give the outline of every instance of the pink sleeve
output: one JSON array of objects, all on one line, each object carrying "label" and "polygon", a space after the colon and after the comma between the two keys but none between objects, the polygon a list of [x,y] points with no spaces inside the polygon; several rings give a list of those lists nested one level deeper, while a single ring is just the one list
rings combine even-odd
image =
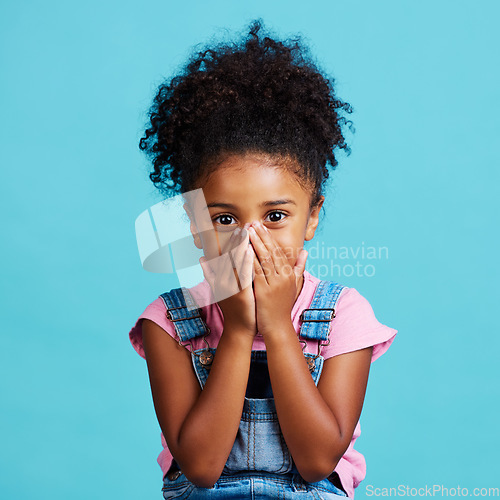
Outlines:
[{"label": "pink sleeve", "polygon": [[372,362],[386,352],[394,340],[397,330],[380,323],[376,318],[370,303],[355,288],[345,288],[338,299],[336,309],[336,317],[331,321],[330,340],[330,345],[322,348],[321,354],[326,359],[341,354],[361,349],[373,345]]},{"label": "pink sleeve", "polygon": [[147,306],[132,328],[129,333],[129,338],[132,345],[138,354],[145,359],[145,355],[143,347],[142,336],[142,319],[146,318],[155,322],[175,339],[176,339],[176,334],[175,329],[171,321],[166,316],[166,308],[162,298],[158,297],[157,299]]}]

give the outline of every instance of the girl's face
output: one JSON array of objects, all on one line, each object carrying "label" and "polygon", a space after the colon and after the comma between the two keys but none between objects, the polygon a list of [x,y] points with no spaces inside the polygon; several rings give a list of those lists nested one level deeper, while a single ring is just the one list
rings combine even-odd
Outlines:
[{"label": "girl's face", "polygon": [[218,168],[201,185],[209,213],[215,231],[197,232],[195,224],[190,226],[197,247],[204,250],[205,257],[209,260],[220,255],[220,250],[236,228],[242,228],[247,223],[258,221],[266,227],[285,253],[291,266],[295,265],[304,242],[312,239],[318,224],[319,212],[324,200],[322,196],[319,205],[310,210],[309,206],[311,193],[299,185],[294,174],[281,167],[271,164],[269,157],[252,155],[232,156],[220,164]]}]

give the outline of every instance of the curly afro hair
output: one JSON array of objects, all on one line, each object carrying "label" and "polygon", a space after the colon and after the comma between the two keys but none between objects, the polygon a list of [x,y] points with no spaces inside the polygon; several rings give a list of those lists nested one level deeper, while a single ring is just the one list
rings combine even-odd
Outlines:
[{"label": "curly afro hair", "polygon": [[149,174],[151,181],[167,197],[201,187],[198,183],[229,155],[253,153],[268,155],[284,167],[295,173],[299,182],[311,191],[311,207],[316,206],[321,196],[325,180],[329,177],[328,164],[334,169],[338,165],[334,152],[337,147],[351,153],[343,135],[343,124],[353,131],[352,122],[341,116],[341,112],[352,113],[352,106],[336,97],[333,85],[334,79],[325,77],[311,60],[308,49],[301,45],[299,36],[286,43],[267,36],[258,37],[263,25],[261,18],[250,22],[249,35],[238,43],[220,43],[192,55],[179,74],[159,86],[148,114],[150,123],[139,143],[139,147],[153,163],[154,171]]}]

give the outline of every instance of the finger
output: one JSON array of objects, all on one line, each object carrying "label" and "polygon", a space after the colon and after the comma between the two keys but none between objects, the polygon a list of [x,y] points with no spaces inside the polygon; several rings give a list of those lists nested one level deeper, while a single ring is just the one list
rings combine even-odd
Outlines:
[{"label": "finger", "polygon": [[235,259],[234,251],[238,241],[238,234],[240,230],[238,227],[236,230],[232,231],[230,237],[224,242],[223,249],[221,256],[218,260],[220,264],[218,271],[220,277],[226,285],[234,280],[238,281],[236,269],[237,271],[238,264]]},{"label": "finger", "polygon": [[[249,245],[249,237],[248,232],[244,229],[248,226],[246,224],[243,229],[237,228],[233,232],[226,247],[228,250],[224,257],[228,257],[229,261],[225,261],[225,265],[223,275],[223,283],[225,283],[226,289],[236,293],[247,287],[252,278],[252,259],[247,254],[247,249]],[[244,270],[246,266],[248,269]]]},{"label": "finger", "polygon": [[238,266],[236,267],[241,267],[241,263],[244,261],[246,249],[247,249],[249,241],[249,237],[248,232],[243,228],[241,229],[239,228],[234,232],[235,238],[233,242],[234,247],[230,252]]},{"label": "finger", "polygon": [[[233,265],[238,275],[242,275],[245,264],[248,268],[247,255],[247,249],[249,245],[249,239],[248,232],[243,228],[242,230],[236,230],[235,233],[235,247],[230,253],[233,261]],[[237,237],[236,235],[236,231],[238,231]]]},{"label": "finger", "polygon": [[239,276],[239,273],[238,273],[236,264],[232,255],[230,251],[228,254],[229,258],[230,257],[233,275],[236,280],[238,288],[238,291],[241,291],[242,289]]},{"label": "finger", "polygon": [[306,261],[308,256],[308,252],[306,250],[302,249],[300,253],[296,263],[294,267],[294,271],[297,277],[300,277],[303,273],[305,269]]},{"label": "finger", "polygon": [[258,235],[266,247],[268,251],[271,255],[273,260],[274,267],[277,274],[285,274],[285,267],[289,268],[289,264],[285,254],[280,246],[265,225],[260,224],[256,226],[256,230]]},{"label": "finger", "polygon": [[281,274],[289,274],[292,272],[292,268],[290,265],[288,257],[286,253],[282,247],[276,242],[276,248],[275,250],[276,260],[278,268],[278,272]]},{"label": "finger", "polygon": [[222,268],[219,282],[222,290],[225,295],[226,296],[222,298],[226,298],[237,293],[241,291],[241,287],[235,263],[232,257],[230,252],[229,252],[222,255],[219,259],[221,260]]},{"label": "finger", "polygon": [[200,256],[199,262],[202,268],[204,276],[208,283],[212,286],[213,286],[214,274],[210,267],[210,265],[207,260],[203,255],[201,258]]},{"label": "finger", "polygon": [[[220,256],[214,258],[209,261],[205,261],[203,264],[205,268],[209,265],[212,271],[208,276],[208,280],[211,286],[214,297],[217,302],[237,293],[240,291],[230,257],[229,253],[225,253]],[[200,264],[202,261],[200,258]]]},{"label": "finger", "polygon": [[242,290],[246,288],[251,285],[255,275],[254,268],[254,253],[251,245],[247,245],[246,250],[245,248],[243,265],[239,274],[240,281]]},{"label": "finger", "polygon": [[254,279],[255,283],[262,282],[262,280],[267,283],[265,272],[252,246],[253,262],[253,267],[255,274]]},{"label": "finger", "polygon": [[224,242],[221,249],[221,254],[226,253],[228,253],[234,249],[236,245],[236,243],[235,243],[240,231],[240,228],[236,228],[236,229],[232,231],[228,239],[227,236],[227,231],[225,231],[225,238],[227,238]]},{"label": "finger", "polygon": [[270,277],[275,274],[277,274],[272,254],[271,253],[266,246],[253,226],[249,228],[250,237],[256,256],[266,277]]}]

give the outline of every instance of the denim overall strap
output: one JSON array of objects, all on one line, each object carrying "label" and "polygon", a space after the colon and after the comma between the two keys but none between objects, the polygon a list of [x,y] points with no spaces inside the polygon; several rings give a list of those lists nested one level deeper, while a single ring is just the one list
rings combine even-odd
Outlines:
[{"label": "denim overall strap", "polygon": [[191,294],[187,288],[182,287],[173,289],[160,295],[164,302],[167,310],[167,318],[173,322],[177,334],[181,343],[197,337],[205,335],[208,328],[201,317],[199,308],[193,298]]},{"label": "denim overall strap", "polygon": [[300,329],[300,336],[306,339],[312,339],[326,342],[329,338],[330,322],[335,316],[335,307],[339,296],[345,286],[335,282],[322,280],[318,284],[309,308],[303,310],[300,316],[302,323]]},{"label": "denim overall strap", "polygon": [[[210,333],[210,328],[205,322],[201,316],[201,311],[188,289],[183,287],[170,290],[160,295],[164,302],[167,309],[167,318],[172,321],[179,340],[179,344],[185,346],[181,342],[189,341],[191,356],[194,369],[202,389],[208,376],[208,372],[213,361],[216,349],[210,347],[206,338]],[[205,348],[194,350],[191,340],[202,335],[206,345]]]},{"label": "denim overall strap", "polygon": [[315,354],[303,352],[316,385],[317,385],[321,374],[324,362],[324,358],[320,355],[321,347],[330,344],[330,331],[331,321],[335,316],[335,307],[338,298],[344,286],[335,282],[321,280],[318,284],[315,291],[309,308],[304,309],[300,316],[301,326],[300,324],[299,340],[303,345],[303,351],[307,344],[307,340],[317,340],[318,347],[316,356]]}]

